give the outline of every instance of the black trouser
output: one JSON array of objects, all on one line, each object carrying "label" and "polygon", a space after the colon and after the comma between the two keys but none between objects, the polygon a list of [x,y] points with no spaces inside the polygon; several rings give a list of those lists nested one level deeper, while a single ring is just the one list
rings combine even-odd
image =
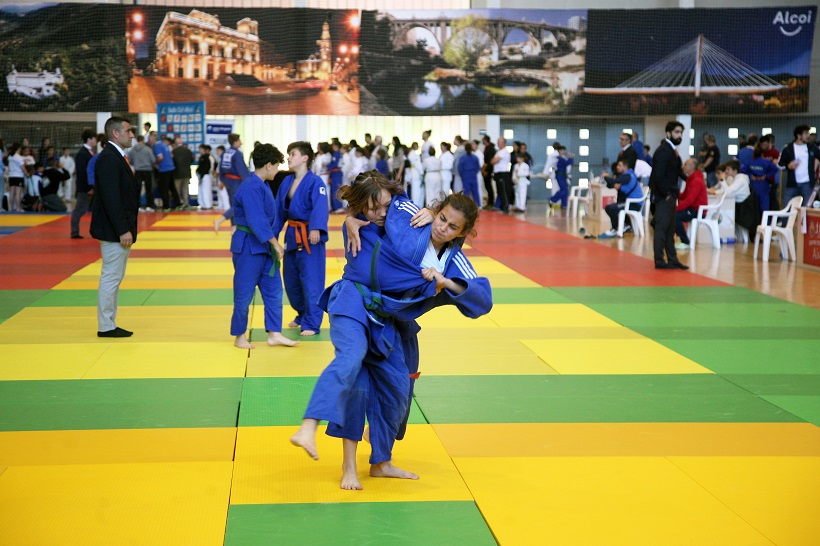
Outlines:
[{"label": "black trouser", "polygon": [[[612,203],[605,206],[605,213],[610,217],[612,228],[617,230],[619,221],[619,212],[625,209],[626,204],[624,202],[620,203]],[[630,206],[630,210],[637,211],[641,211],[641,204],[637,203],[632,203]],[[626,215],[625,220],[625,225],[631,225],[630,217]]]},{"label": "black trouser", "polygon": [[674,236],[675,210],[677,201],[673,195],[666,198],[660,198],[654,204],[654,210],[653,224],[654,230],[654,259],[656,266],[665,263],[664,254],[664,250],[669,263],[677,263],[678,261],[674,244]]},{"label": "black trouser", "polygon": [[683,223],[690,223],[697,215],[698,210],[694,208],[688,208],[675,213],[676,222],[676,232],[681,240],[681,242],[688,245],[690,241],[687,231]]},{"label": "black trouser", "polygon": [[169,189],[171,193],[171,196],[177,204],[180,204],[180,199],[174,183],[174,171],[158,172],[158,184],[160,196],[162,200],[163,209],[170,209]]},{"label": "black trouser", "polygon": [[70,222],[70,232],[71,236],[80,236],[80,219],[88,210],[92,197],[86,192],[77,191],[76,198]]},{"label": "black trouser", "polygon": [[139,183],[144,184],[145,190],[146,207],[154,208],[153,181],[153,171],[135,171],[135,175]]},{"label": "black trouser", "polygon": [[496,188],[500,202],[500,209],[505,212],[507,212],[511,201],[514,201],[514,196],[511,177],[511,172],[496,172],[493,176],[496,182]]},{"label": "black trouser", "polygon": [[481,174],[483,175],[487,200],[486,207],[494,207],[495,199],[495,193],[493,187],[493,176],[490,172],[486,172]]}]

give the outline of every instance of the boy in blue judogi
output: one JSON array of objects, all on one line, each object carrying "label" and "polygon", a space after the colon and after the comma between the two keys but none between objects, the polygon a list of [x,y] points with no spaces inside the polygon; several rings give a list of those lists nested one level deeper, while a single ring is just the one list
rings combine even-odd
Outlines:
[{"label": "boy in blue judogi", "polygon": [[282,182],[277,194],[277,219],[274,232],[277,236],[286,225],[283,266],[284,286],[291,305],[298,314],[288,327],[300,327],[302,336],[311,336],[319,333],[324,313],[317,303],[324,289],[328,217],[329,213],[326,186],[320,177],[309,170],[314,155],[310,144],[306,142],[293,142],[288,147],[288,164],[294,175],[289,176]]},{"label": "boy in blue judogi", "polygon": [[254,149],[252,156],[256,170],[241,183],[235,196],[235,216],[237,229],[232,236],[231,249],[235,271],[233,283],[234,287],[234,308],[231,323],[231,335],[235,336],[235,346],[244,349],[254,349],[247,338],[248,312],[257,285],[264,301],[265,323],[269,345],[279,345],[292,346],[298,343],[286,338],[281,334],[282,324],[282,286],[278,266],[284,252],[274,233],[276,210],[274,199],[266,180],[272,180],[278,171],[278,164],[284,160],[281,152],[270,144],[260,144]]}]

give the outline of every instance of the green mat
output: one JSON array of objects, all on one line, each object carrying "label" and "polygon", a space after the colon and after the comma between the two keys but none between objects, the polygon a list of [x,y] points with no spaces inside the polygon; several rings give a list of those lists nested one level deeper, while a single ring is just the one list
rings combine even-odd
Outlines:
[{"label": "green mat", "polygon": [[0,290],[0,324],[6,320],[32,304],[44,295],[50,291],[47,290]]}]

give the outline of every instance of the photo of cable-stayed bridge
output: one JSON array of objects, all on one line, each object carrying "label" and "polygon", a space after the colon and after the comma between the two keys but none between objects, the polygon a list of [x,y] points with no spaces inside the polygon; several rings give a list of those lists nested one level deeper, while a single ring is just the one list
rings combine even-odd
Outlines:
[{"label": "photo of cable-stayed bridge", "polygon": [[585,91],[573,105],[575,113],[620,112],[626,114],[663,114],[683,111],[697,115],[716,114],[803,112],[807,110],[810,64],[816,7],[792,8],[805,13],[803,28],[786,28],[777,14],[788,8],[687,10],[683,15],[679,10],[605,11],[590,11]]}]

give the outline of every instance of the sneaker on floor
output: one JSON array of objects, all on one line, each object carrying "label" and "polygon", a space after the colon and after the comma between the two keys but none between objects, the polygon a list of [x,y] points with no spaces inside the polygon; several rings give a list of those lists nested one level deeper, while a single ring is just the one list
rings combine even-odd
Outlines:
[{"label": "sneaker on floor", "polygon": [[680,242],[679,242],[675,244],[675,249],[678,250],[689,250],[690,248],[691,247],[687,244]]},{"label": "sneaker on floor", "polygon": [[147,212],[155,212],[155,209],[151,207],[145,207],[144,211],[145,210]]},{"label": "sneaker on floor", "polygon": [[632,230],[632,226],[630,225],[625,225],[623,231],[624,233],[631,232]]},{"label": "sneaker on floor", "polygon": [[617,230],[613,228],[602,234],[597,237],[600,238],[605,238],[603,239],[617,237]]}]

